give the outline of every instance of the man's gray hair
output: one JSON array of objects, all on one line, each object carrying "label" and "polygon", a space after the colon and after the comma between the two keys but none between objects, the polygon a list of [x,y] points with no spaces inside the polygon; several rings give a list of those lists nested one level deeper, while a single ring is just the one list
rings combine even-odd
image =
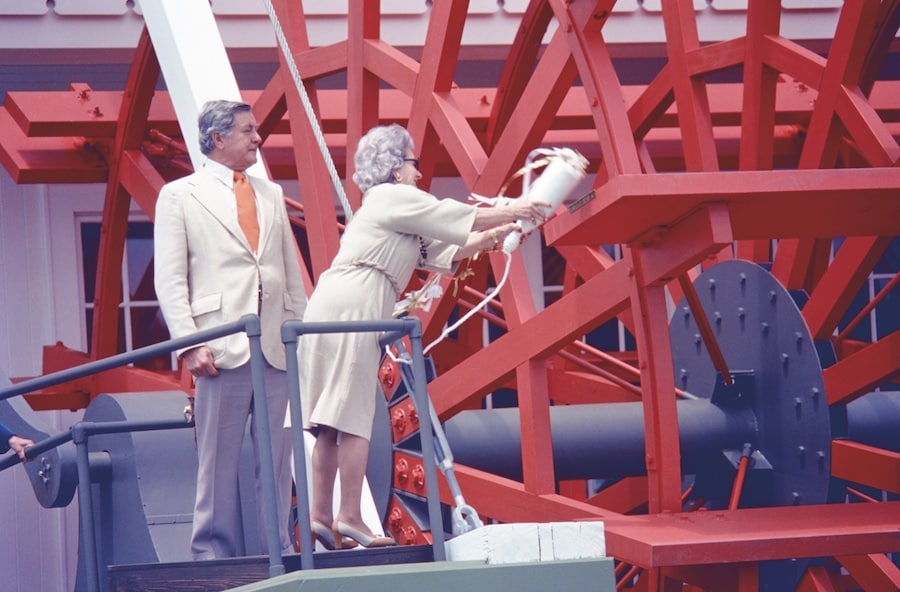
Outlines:
[{"label": "man's gray hair", "polygon": [[392,181],[392,175],[403,165],[408,153],[414,150],[414,143],[407,130],[398,124],[391,124],[384,126],[377,126],[368,131],[360,140],[354,158],[355,171],[353,175],[353,180],[364,194],[371,187],[379,184]]},{"label": "man's gray hair", "polygon": [[251,107],[248,103],[224,100],[207,101],[203,106],[198,118],[199,136],[199,142],[202,153],[207,156],[214,151],[214,134],[218,133],[226,137],[233,131],[235,123],[235,114],[241,112],[251,112]]}]

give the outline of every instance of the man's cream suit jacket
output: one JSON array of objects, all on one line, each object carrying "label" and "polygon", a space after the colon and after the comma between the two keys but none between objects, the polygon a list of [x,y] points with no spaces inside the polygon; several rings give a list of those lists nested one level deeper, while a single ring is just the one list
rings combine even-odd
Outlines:
[{"label": "man's cream suit jacket", "polygon": [[[288,221],[281,186],[268,180],[248,176],[257,198],[258,213],[261,223],[258,256],[253,254],[237,221],[232,190],[204,166],[199,171],[163,186],[157,201],[154,225],[155,264],[155,288],[160,306],[172,338],[179,338],[260,312],[262,332],[261,340],[264,357],[274,367],[285,370],[285,354],[281,336],[281,325],[285,320],[302,320],[307,300],[298,258],[298,249]],[[228,369],[237,367],[249,361],[249,340],[243,332],[208,342],[218,368]]]}]

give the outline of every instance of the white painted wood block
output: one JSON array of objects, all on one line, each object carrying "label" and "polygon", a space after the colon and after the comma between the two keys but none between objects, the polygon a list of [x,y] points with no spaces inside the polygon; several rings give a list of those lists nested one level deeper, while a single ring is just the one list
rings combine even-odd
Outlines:
[{"label": "white painted wood block", "polygon": [[[641,4],[644,11],[652,13],[658,13],[662,12],[661,0],[642,0]],[[706,0],[693,0],[692,4],[695,12],[700,12],[706,9],[708,5]]]},{"label": "white painted wood block", "polygon": [[[519,15],[524,14],[531,0],[504,0],[501,10],[505,13]],[[638,0],[617,0],[612,10],[612,14],[621,13],[629,13],[637,11],[640,8]]]},{"label": "white painted wood block", "polygon": [[731,11],[746,12],[748,9],[748,0],[711,0],[710,6],[713,10],[720,11]]},{"label": "white painted wood block", "polygon": [[426,13],[429,8],[427,0],[381,0],[380,10],[382,15],[421,15]]},{"label": "white painted wood block", "polygon": [[304,12],[306,16],[315,15],[346,15],[348,11],[348,0],[303,0],[302,3]]},{"label": "white painted wood block", "polygon": [[552,523],[520,523],[488,525],[457,536],[446,543],[447,558],[451,561],[479,561],[488,564],[522,563],[601,558],[605,556],[605,536],[602,522],[556,522]]},{"label": "white painted wood block", "polygon": [[784,9],[789,10],[824,10],[826,11],[841,8],[844,4],[843,0],[782,0],[781,4]]},{"label": "white painted wood block", "polygon": [[215,15],[254,16],[264,15],[268,14],[264,0],[211,0],[211,6],[212,10]]},{"label": "white painted wood block", "polygon": [[126,0],[55,0],[54,12],[61,15],[68,16],[117,15],[123,15],[129,11],[129,7]]},{"label": "white painted wood block", "polygon": [[0,2],[0,15],[42,15],[48,12],[46,0],[5,0]]},{"label": "white painted wood block", "polygon": [[503,12],[511,14],[523,14],[527,8],[530,0],[505,0],[502,6]]},{"label": "white painted wood block", "polygon": [[470,14],[492,14],[500,10],[500,6],[497,0],[470,0],[467,12]]}]

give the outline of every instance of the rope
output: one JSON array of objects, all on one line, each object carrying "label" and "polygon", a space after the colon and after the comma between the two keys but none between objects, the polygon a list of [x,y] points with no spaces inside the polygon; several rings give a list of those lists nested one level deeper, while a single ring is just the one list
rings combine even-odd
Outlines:
[{"label": "rope", "polygon": [[346,222],[352,220],[352,209],[349,202],[329,151],[322,131],[303,83],[297,66],[273,6],[270,0],[265,0],[266,8],[275,31],[276,38],[287,65],[300,96],[301,102],[329,172],[333,187],[344,211]]},{"label": "rope", "polygon": [[506,259],[504,272],[500,280],[492,291],[476,306],[471,309],[452,325],[445,327],[440,336],[423,349],[423,354],[427,355],[432,348],[446,338],[450,333],[454,331],[466,321],[483,308],[498,295],[501,289],[506,282],[511,266],[511,254],[501,250]]}]

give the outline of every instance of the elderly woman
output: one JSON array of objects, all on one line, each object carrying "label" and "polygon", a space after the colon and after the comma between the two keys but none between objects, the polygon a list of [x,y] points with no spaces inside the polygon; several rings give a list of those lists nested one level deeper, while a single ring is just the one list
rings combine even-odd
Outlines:
[{"label": "elderly woman", "polygon": [[[363,202],[343,234],[340,249],[329,270],[322,274],[306,310],[304,321],[346,321],[390,319],[393,308],[416,268],[437,271],[449,271],[455,262],[482,251],[496,249],[507,235],[517,227],[516,220],[543,220],[548,204],[523,200],[504,207],[481,208],[450,199],[439,199],[415,186],[421,177],[410,134],[397,124],[373,128],[360,140],[355,156],[354,180],[364,193]],[[382,352],[373,333],[304,335],[302,339],[300,370],[304,427],[317,435],[312,457],[311,523],[314,537],[327,548],[349,546],[379,547],[395,544],[392,538],[373,535],[362,519],[360,505],[376,403],[377,371]],[[336,516],[332,512],[333,487],[340,468],[340,505]]]}]

